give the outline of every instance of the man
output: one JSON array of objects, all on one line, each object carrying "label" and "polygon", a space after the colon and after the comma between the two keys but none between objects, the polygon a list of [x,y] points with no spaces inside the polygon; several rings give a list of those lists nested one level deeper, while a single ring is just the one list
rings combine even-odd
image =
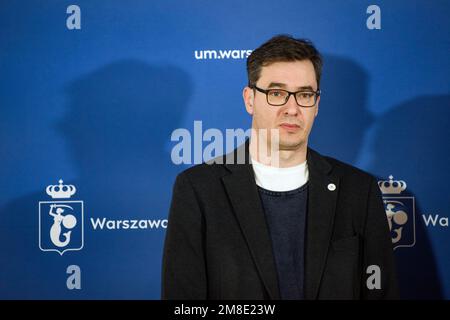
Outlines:
[{"label": "man", "polygon": [[[308,147],[308,138],[319,108],[322,61],[319,53],[309,41],[283,36],[276,36],[251,53],[247,61],[249,84],[242,92],[246,109],[252,117],[252,138],[226,157],[222,164],[204,164],[192,167],[178,176],[174,187],[164,250],[162,280],[162,299],[377,299],[398,298],[390,234],[387,220],[376,179],[367,173],[332,158],[322,156]],[[244,154],[244,163],[230,163],[229,159],[238,159],[240,152]],[[269,129],[271,133],[261,134]]]}]

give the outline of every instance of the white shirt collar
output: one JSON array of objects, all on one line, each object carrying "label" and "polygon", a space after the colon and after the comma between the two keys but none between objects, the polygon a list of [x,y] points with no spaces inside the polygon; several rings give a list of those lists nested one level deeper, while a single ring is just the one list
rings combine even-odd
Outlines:
[{"label": "white shirt collar", "polygon": [[304,185],[309,180],[309,174],[307,161],[295,166],[284,168],[274,167],[265,165],[256,161],[252,158],[251,160],[256,182],[257,185],[267,190],[280,192],[294,190]]}]

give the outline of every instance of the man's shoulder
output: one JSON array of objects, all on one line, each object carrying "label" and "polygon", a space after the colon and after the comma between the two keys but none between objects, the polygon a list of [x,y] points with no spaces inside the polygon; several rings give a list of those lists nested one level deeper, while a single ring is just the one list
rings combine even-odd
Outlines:
[{"label": "man's shoulder", "polygon": [[358,194],[361,196],[377,189],[376,186],[378,185],[377,178],[370,173],[353,165],[329,156],[322,156],[325,161],[329,163],[332,168],[331,174],[335,175],[335,176],[340,178],[340,189],[346,192],[350,192],[354,197]]},{"label": "man's shoulder", "polygon": [[374,175],[362,169],[350,164],[330,156],[324,155],[319,155],[325,159],[332,167],[334,172],[338,175],[344,178],[356,179],[361,180],[368,181],[372,181],[376,179]]},{"label": "man's shoulder", "polygon": [[[226,166],[235,166],[246,165],[249,163],[244,160],[248,158],[245,154],[245,144],[244,144],[230,152],[216,157],[200,164],[195,165],[181,172],[178,176],[186,177],[193,182],[199,181],[204,182],[206,178],[206,183],[211,182],[215,178],[219,178],[229,173],[229,167]],[[240,159],[238,155],[238,150],[243,151],[244,157]]]},{"label": "man's shoulder", "polygon": [[179,177],[187,178],[191,183],[200,182],[211,182],[214,178],[219,178],[226,174],[227,171],[224,165],[219,163],[201,163],[188,168],[179,173],[178,176]]}]

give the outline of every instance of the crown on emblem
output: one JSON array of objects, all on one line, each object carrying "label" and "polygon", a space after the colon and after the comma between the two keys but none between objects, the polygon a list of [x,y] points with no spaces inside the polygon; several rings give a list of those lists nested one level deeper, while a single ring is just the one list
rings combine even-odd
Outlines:
[{"label": "crown on emblem", "polygon": [[407,185],[405,181],[401,180],[402,181],[394,180],[392,175],[389,176],[389,181],[380,181],[379,180],[378,185],[383,194],[399,194],[406,189]]},{"label": "crown on emblem", "polygon": [[59,181],[59,185],[49,185],[46,189],[47,194],[53,198],[69,198],[76,193],[76,189],[74,185],[63,185],[63,181],[61,178]]}]

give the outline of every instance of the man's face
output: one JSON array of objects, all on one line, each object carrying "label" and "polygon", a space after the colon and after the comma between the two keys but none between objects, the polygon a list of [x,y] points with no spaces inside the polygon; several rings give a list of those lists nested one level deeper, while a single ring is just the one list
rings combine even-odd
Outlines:
[{"label": "man's face", "polygon": [[[295,150],[307,145],[309,135],[318,111],[320,96],[318,98],[315,106],[307,108],[298,106],[293,95],[290,96],[288,101],[285,105],[279,106],[273,106],[268,104],[265,94],[247,87],[245,87],[243,94],[247,112],[253,116],[252,124],[252,128],[257,131],[260,129],[268,129],[267,135],[270,144],[270,129],[279,129],[279,150]],[[256,86],[262,89],[282,89],[294,92],[308,88],[313,91],[318,90],[314,67],[311,61],[306,60],[291,62],[276,62],[262,68],[259,80],[257,81]]]}]

